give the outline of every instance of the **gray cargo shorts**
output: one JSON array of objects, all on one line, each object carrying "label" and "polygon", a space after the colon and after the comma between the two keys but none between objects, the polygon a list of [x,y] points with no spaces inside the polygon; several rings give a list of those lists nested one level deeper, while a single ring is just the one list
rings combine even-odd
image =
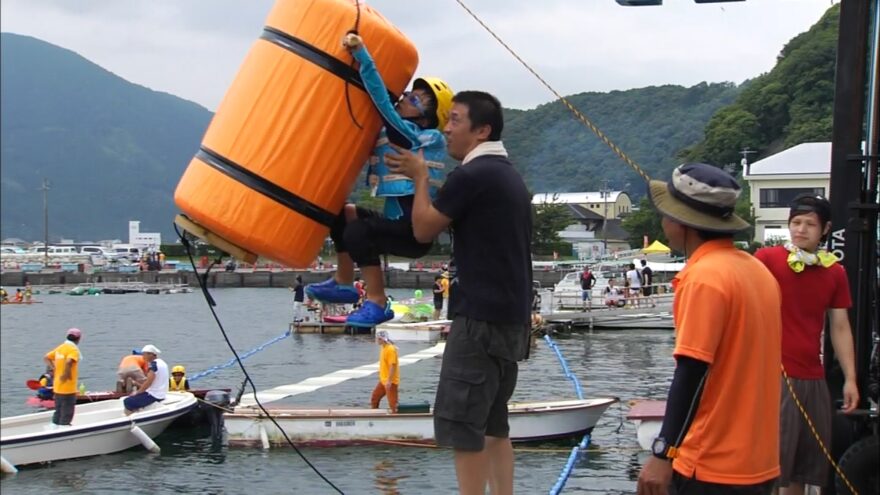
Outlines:
[{"label": "gray cargo shorts", "polygon": [[[794,400],[783,376],[780,415],[780,462],[781,474],[778,486],[787,487],[790,482],[809,484],[823,487],[827,482],[830,465],[819,444]],[[790,378],[794,390],[826,448],[831,449],[832,406],[829,391],[825,379],[800,379]]]},{"label": "gray cargo shorts", "polygon": [[516,361],[490,355],[488,350],[498,344],[498,332],[519,331],[519,326],[489,323],[458,316],[452,323],[444,354],[438,387],[435,400],[434,415],[435,440],[438,446],[451,447],[458,450],[480,451],[484,448],[485,436],[504,438],[509,437],[508,411],[507,404],[516,386],[518,367]]}]

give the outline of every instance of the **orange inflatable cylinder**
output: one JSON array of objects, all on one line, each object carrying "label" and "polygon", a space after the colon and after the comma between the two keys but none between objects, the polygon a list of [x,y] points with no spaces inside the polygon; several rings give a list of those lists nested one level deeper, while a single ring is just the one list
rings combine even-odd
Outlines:
[{"label": "orange inflatable cylinder", "polygon": [[345,34],[355,28],[364,39],[391,94],[403,92],[418,64],[417,50],[407,38],[376,11],[354,0],[278,0],[269,14],[262,34],[252,47],[208,127],[201,146],[183,174],[175,192],[175,203],[184,213],[207,230],[238,247],[292,267],[307,267],[318,253],[374,145],[382,121],[361,84],[350,54],[340,43]]}]

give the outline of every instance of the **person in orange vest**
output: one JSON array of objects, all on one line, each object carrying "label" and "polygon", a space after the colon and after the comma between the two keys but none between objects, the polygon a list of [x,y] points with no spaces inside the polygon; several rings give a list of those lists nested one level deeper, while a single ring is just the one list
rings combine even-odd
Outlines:
[{"label": "person in orange vest", "polygon": [[23,302],[23,299],[24,295],[19,287],[18,289],[17,287],[15,297],[15,302],[19,303]]},{"label": "person in orange vest", "polygon": [[172,368],[171,377],[169,380],[169,391],[186,391],[191,389],[185,375],[185,367],[181,365],[177,365]]},{"label": "person in orange vest", "polygon": [[137,350],[133,350],[132,354],[124,356],[119,364],[117,372],[116,393],[128,394],[146,381],[147,364],[143,356]]}]

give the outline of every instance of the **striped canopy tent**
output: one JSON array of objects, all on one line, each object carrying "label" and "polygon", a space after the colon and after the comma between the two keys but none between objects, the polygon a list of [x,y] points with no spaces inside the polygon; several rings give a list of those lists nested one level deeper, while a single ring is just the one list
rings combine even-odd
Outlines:
[{"label": "striped canopy tent", "polygon": [[671,249],[659,241],[656,240],[648,246],[642,249],[640,253],[647,254],[655,254],[659,253],[666,254],[670,253]]}]

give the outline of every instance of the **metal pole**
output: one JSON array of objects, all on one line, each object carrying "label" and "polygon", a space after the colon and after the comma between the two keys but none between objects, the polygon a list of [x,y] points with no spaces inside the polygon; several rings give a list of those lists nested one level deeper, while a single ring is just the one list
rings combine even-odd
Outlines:
[{"label": "metal pole", "polygon": [[50,188],[48,179],[44,178],[41,189],[43,192],[43,201],[44,223],[44,267],[48,267],[48,247],[49,243],[48,238],[48,192]]},{"label": "metal pole", "polygon": [[603,244],[603,256],[607,256],[608,252],[607,243],[607,238],[606,227],[608,219],[608,179],[603,179],[603,188],[601,192],[603,198],[604,206],[604,215],[602,228]]},{"label": "metal pole", "polygon": [[[869,65],[869,46],[873,39],[869,39],[870,14],[880,8],[880,1],[848,0],[841,2],[839,26],[832,137],[830,199],[832,203],[832,228],[830,233],[829,248],[840,257],[847,272],[853,301],[849,314],[853,332],[857,381],[859,390],[862,394],[860,408],[866,408],[868,401],[866,396],[872,345],[872,322],[876,308],[876,281],[877,197],[867,186],[877,181],[871,177],[871,165],[876,163],[876,158],[867,155],[877,151],[864,127],[865,117],[874,115],[870,109],[866,112],[866,87],[877,85],[876,64]],[[870,427],[864,422],[835,418],[834,434],[831,449],[832,454],[836,459],[853,443],[866,434],[870,434]],[[842,397],[843,376],[830,341],[830,332],[825,332],[824,361],[826,378],[833,402]],[[863,139],[870,142],[863,153],[861,144]],[[869,66],[874,70],[872,77],[867,76]],[[869,95],[877,92],[868,87]]]}]

